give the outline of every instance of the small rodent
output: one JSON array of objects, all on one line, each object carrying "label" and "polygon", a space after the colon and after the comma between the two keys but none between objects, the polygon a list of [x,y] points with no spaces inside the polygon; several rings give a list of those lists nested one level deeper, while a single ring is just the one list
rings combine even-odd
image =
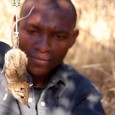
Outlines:
[{"label": "small rodent", "polygon": [[[19,32],[17,31],[13,33],[15,33],[15,39],[14,41],[13,36],[11,37],[13,42],[13,48],[11,49],[7,52],[6,52],[5,56],[5,60],[3,70],[2,72],[4,72],[8,85],[7,86],[6,91],[12,94],[14,98],[15,98],[21,102],[26,105],[28,105],[29,91],[32,86],[32,84],[28,83],[27,84],[26,73],[26,69],[28,61],[27,57],[25,53],[19,49],[19,38],[18,36]],[[27,16],[21,18],[14,23],[14,26],[20,21],[28,17],[31,13],[34,8],[34,6],[33,6]],[[14,27],[13,28],[14,30]]]},{"label": "small rodent", "polygon": [[9,50],[5,55],[5,60],[4,71],[8,85],[6,90],[14,96],[14,98],[15,98],[24,104],[28,105],[26,104],[28,104],[29,93],[30,87],[31,89],[31,84],[29,83],[27,83],[26,76],[26,69],[28,61],[28,60],[25,53],[19,49],[17,48],[16,48]]}]

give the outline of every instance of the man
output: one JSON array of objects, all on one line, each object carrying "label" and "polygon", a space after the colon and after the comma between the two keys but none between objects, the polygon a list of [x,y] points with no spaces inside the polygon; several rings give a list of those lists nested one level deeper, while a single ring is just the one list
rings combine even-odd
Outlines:
[{"label": "man", "polygon": [[0,115],[105,115],[101,104],[100,100],[102,96],[92,83],[91,81],[81,75],[75,70],[71,67],[64,64],[63,60],[69,49],[74,43],[78,34],[78,29],[75,30],[76,20],[76,12],[74,7],[70,0],[26,0],[22,7],[20,16],[22,17],[26,15],[34,5],[34,8],[30,16],[19,23],[19,45],[20,49],[24,51],[29,59],[27,67],[28,76],[27,74],[28,82],[33,82],[33,86],[30,92],[28,103],[30,108],[22,104],[13,98],[12,95],[8,95],[7,99],[4,101],[2,100],[4,96],[5,92],[6,83],[4,79],[4,75],[1,73],[0,82],[0,90],[3,94],[0,94]]}]

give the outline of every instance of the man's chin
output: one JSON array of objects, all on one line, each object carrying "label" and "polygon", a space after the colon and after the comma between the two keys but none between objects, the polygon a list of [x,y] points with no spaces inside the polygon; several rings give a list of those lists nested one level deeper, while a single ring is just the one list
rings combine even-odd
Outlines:
[{"label": "man's chin", "polygon": [[43,76],[48,75],[49,72],[47,68],[46,69],[40,68],[33,68],[29,69],[28,67],[28,72],[33,76]]}]

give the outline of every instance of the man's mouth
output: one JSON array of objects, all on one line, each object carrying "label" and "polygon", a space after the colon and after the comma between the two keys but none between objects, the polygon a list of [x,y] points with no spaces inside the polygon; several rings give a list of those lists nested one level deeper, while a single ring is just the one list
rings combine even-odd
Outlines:
[{"label": "man's mouth", "polygon": [[40,59],[42,58],[29,57],[29,60],[33,62],[34,63],[38,64],[39,65],[46,65],[50,63],[50,60],[47,58]]}]

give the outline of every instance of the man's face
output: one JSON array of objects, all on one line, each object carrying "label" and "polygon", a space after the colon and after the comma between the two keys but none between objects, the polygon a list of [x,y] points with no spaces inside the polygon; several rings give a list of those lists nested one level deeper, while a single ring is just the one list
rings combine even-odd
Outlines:
[{"label": "man's face", "polygon": [[[37,7],[36,5],[30,16],[19,23],[19,32],[20,32],[19,36],[20,40],[19,43],[19,47],[27,54],[28,60],[28,64],[27,68],[30,73],[35,76],[40,76],[49,74],[53,68],[57,67],[62,61],[66,54],[68,50],[73,44],[77,35],[76,32],[73,31],[73,26],[72,21],[70,17],[66,11],[58,9],[54,9],[53,7]],[[26,11],[25,9],[24,13]]]}]

